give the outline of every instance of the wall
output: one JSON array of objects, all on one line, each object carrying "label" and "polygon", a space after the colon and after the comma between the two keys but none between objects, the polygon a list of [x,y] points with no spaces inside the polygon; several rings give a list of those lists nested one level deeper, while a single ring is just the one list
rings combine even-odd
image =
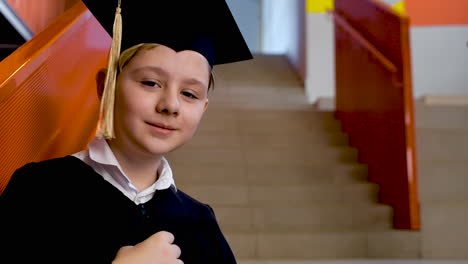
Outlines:
[{"label": "wall", "polygon": [[262,46],[260,51],[264,54],[285,54],[293,68],[298,74],[303,81],[305,78],[306,65],[305,52],[305,0],[265,0],[262,4],[262,33],[261,40]]},{"label": "wall", "polygon": [[420,97],[426,95],[468,95],[468,5],[468,1],[464,0],[452,0],[448,2],[437,0],[427,0],[423,1],[413,0],[405,0],[405,7],[411,22],[411,39],[412,63],[413,85],[414,97]]},{"label": "wall", "polygon": [[[261,44],[260,41],[261,31],[260,33],[261,17],[261,0],[226,0],[226,4],[227,3],[242,33],[251,52],[256,53],[260,51]],[[265,0],[270,1],[272,0]]]},{"label": "wall", "polygon": [[306,66],[306,23],[305,0],[294,0],[295,5],[291,11],[291,17],[293,22],[290,31],[289,37],[290,41],[289,49],[287,51],[287,55],[290,62],[293,67],[303,81],[305,80],[306,76],[307,67]]},{"label": "wall", "polygon": [[[416,99],[426,95],[468,95],[468,89],[468,31],[468,0],[452,0],[448,3],[440,0],[379,0],[392,7],[397,11],[406,15],[410,18],[410,41],[413,88],[413,94]],[[315,102],[321,98],[334,98],[335,94],[334,71],[335,64],[334,55],[333,20],[324,12],[328,8],[333,8],[331,0],[307,0],[308,9],[306,22],[307,46],[307,67],[305,87],[309,102]]]},{"label": "wall", "polygon": [[335,93],[335,73],[334,28],[333,18],[326,11],[333,8],[333,0],[306,0],[306,24],[305,28],[306,34],[306,65],[305,90],[308,101],[312,103],[323,97],[334,97]]},{"label": "wall", "polygon": [[418,0],[405,0],[405,7],[408,14],[410,16],[412,25],[416,27],[421,26],[463,25],[468,25],[468,1],[464,0],[452,0],[448,1],[434,0],[426,0],[422,1]]},{"label": "wall", "polygon": [[468,26],[433,26],[429,27],[412,27],[411,32],[412,68],[414,97],[420,97],[426,95],[468,95],[468,49],[467,45],[468,37]]}]

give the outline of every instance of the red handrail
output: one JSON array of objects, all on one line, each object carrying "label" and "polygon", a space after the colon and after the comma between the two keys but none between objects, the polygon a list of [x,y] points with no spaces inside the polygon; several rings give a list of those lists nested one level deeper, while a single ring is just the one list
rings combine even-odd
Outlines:
[{"label": "red handrail", "polygon": [[336,52],[336,116],[342,123],[344,132],[349,134],[350,144],[358,149],[360,162],[368,165],[369,181],[380,184],[379,201],[392,206],[394,210],[394,227],[398,229],[407,229],[416,230],[420,229],[419,203],[416,176],[416,165],[414,131],[414,120],[409,51],[408,19],[397,14],[376,0],[335,0],[335,11],[333,12],[335,24]]},{"label": "red handrail", "polygon": [[329,12],[334,18],[335,23],[339,24],[339,26],[345,30],[364,47],[381,63],[387,70],[393,74],[397,72],[397,67],[387,58],[373,45],[367,40],[355,29],[342,17],[334,12]]}]

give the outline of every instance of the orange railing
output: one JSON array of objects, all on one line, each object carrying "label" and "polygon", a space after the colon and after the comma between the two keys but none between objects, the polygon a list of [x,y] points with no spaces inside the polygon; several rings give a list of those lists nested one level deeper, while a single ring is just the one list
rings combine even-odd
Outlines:
[{"label": "orange railing", "polygon": [[343,131],[349,135],[351,146],[358,148],[360,162],[368,165],[369,181],[379,184],[379,202],[393,206],[395,228],[416,230],[420,229],[419,205],[417,188],[414,125],[413,101],[411,80],[408,18],[399,15],[377,0],[335,0],[335,8],[333,12],[335,24],[336,52],[336,116],[342,123]]},{"label": "orange railing", "polygon": [[111,38],[98,23],[81,1],[79,1],[33,38],[0,62],[0,193],[3,191],[13,171],[28,162],[63,156],[83,149],[94,134],[99,108],[94,77],[99,69],[105,67],[107,60],[107,51],[111,42]]}]

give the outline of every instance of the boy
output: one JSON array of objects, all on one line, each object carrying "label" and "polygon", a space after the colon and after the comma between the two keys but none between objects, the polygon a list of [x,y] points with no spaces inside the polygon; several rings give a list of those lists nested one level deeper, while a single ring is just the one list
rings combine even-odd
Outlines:
[{"label": "boy", "polygon": [[208,90],[213,84],[212,71],[213,65],[251,59],[251,55],[224,0],[190,1],[143,1],[127,0],[118,5],[115,17],[112,11],[115,7],[115,0],[83,0],[94,16],[113,37],[108,69],[98,74],[98,89],[101,102],[101,112],[97,135],[88,145],[88,149],[63,157],[25,165],[15,172],[1,197],[2,226],[6,231],[2,236],[2,248],[11,263],[26,263],[37,260],[46,262],[137,263],[199,263],[236,263],[235,258],[217,223],[214,213],[210,206],[194,199],[176,188],[169,164],[164,155],[185,144],[193,136],[208,105]]}]

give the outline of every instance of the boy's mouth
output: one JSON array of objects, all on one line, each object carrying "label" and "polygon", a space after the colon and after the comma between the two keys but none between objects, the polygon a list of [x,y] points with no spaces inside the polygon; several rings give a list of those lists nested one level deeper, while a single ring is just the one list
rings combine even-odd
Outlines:
[{"label": "boy's mouth", "polygon": [[172,131],[177,129],[176,128],[167,124],[162,123],[158,122],[145,122],[148,124],[154,127],[160,128],[163,129]]}]

